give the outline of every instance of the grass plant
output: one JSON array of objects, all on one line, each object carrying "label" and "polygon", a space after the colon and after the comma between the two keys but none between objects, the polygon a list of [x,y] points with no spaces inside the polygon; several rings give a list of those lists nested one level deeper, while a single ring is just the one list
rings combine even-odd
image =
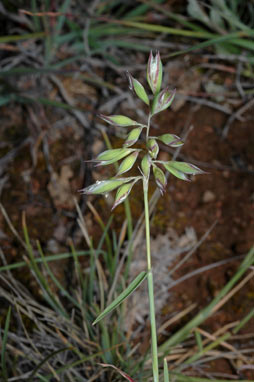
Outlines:
[{"label": "grass plant", "polygon": [[[109,289],[113,288],[112,294],[115,294],[115,288],[120,292],[126,284],[127,277],[121,277],[121,283],[113,286],[116,258],[123,243],[122,240],[114,242],[110,237],[109,232],[112,222],[112,216],[105,226],[98,213],[93,209],[96,214],[95,219],[102,223],[103,232],[96,249],[89,236],[81,213],[78,208],[78,222],[89,249],[85,251],[76,251],[74,245],[70,242],[71,252],[50,256],[45,255],[39,241],[33,243],[30,238],[24,213],[22,221],[24,240],[16,233],[26,252],[25,261],[14,264],[7,264],[3,253],[1,253],[4,265],[0,270],[1,297],[9,304],[5,321],[1,320],[1,365],[0,376],[6,381],[18,376],[18,380],[37,381],[50,381],[54,378],[60,381],[80,381],[85,378],[90,378],[97,374],[96,362],[113,362],[128,369],[128,361],[123,361],[123,354],[127,354],[131,351],[124,335],[123,322],[124,304],[117,311],[117,318],[113,320],[115,324],[102,322],[96,328],[91,325],[100,310],[104,308],[104,302]],[[57,278],[50,264],[65,259],[71,259],[74,266],[73,283],[75,291]],[[12,272],[23,267],[28,268],[35,279],[40,302],[23,286],[16,279]],[[89,273],[84,273],[80,261],[81,257],[86,258],[89,269]],[[103,271],[102,261],[107,261],[107,272]],[[106,241],[107,253],[103,248]],[[123,225],[125,232],[127,225]],[[5,218],[6,213],[2,206]]]},{"label": "grass plant", "polygon": [[[178,147],[185,144],[180,138],[172,134],[166,134],[156,137],[150,135],[151,118],[169,107],[174,99],[175,91],[168,88],[161,90],[162,77],[163,71],[159,53],[154,56],[151,51],[147,67],[147,80],[153,95],[151,100],[142,84],[128,73],[130,88],[149,108],[147,123],[143,124],[123,115],[99,116],[110,125],[129,128],[134,125],[134,128],[129,132],[122,148],[110,149],[98,155],[96,159],[92,160],[98,166],[110,165],[122,160],[115,177],[108,180],[99,181],[80,191],[85,194],[104,194],[116,190],[115,200],[112,209],[127,199],[134,185],[140,180],[143,184],[143,189],[145,216],[147,262],[147,269],[141,272],[130,284],[96,319],[93,324],[97,324],[115,309],[146,279],[148,284],[148,294],[150,310],[151,344],[153,382],[159,382],[159,363],[153,282],[152,260],[150,246],[150,226],[148,192],[151,170],[159,191],[164,194],[167,184],[167,179],[162,168],[178,178],[184,180],[190,180],[188,177],[204,173],[199,168],[189,163],[174,161],[157,161],[159,150],[159,141],[172,147]],[[167,352],[171,345],[177,345],[187,337],[193,329],[202,323],[214,310],[217,305],[232,288],[253,261],[253,251],[251,251],[237,273],[208,306],[159,348],[160,353]],[[198,351],[181,366],[192,364],[208,351],[230,337],[229,332],[217,339],[208,346],[203,348],[201,339],[197,335],[198,341]],[[127,177],[121,177],[135,166],[139,154],[143,154],[139,168],[140,175]],[[142,131],[145,131],[146,149],[133,148],[140,138]],[[126,380],[133,381],[131,377],[113,365],[103,364],[115,368]],[[164,382],[168,381],[169,377],[166,359],[164,359]],[[242,322],[235,327],[233,332],[236,333],[242,325]],[[254,312],[249,313],[251,318]],[[253,276],[248,275],[247,280]]]},{"label": "grass plant", "polygon": [[[157,341],[153,279],[152,262],[150,246],[150,223],[148,195],[150,176],[152,170],[158,188],[163,195],[167,185],[167,180],[164,171],[166,170],[178,178],[184,180],[189,180],[188,176],[191,176],[203,173],[199,168],[189,163],[174,161],[160,161],[156,159],[159,153],[159,146],[158,142],[162,142],[167,145],[173,147],[178,147],[183,145],[183,141],[177,136],[172,134],[166,134],[156,137],[150,135],[150,126],[152,117],[166,109],[171,105],[175,95],[175,90],[170,90],[168,86],[163,90],[161,90],[163,72],[162,63],[158,52],[154,57],[151,51],[147,66],[147,81],[154,97],[151,101],[143,85],[129,73],[128,74],[130,88],[149,108],[149,110],[146,124],[137,122],[123,115],[99,116],[105,121],[110,124],[115,126],[128,127],[135,126],[128,134],[127,138],[122,148],[106,150],[93,160],[97,165],[109,165],[123,159],[118,169],[116,176],[108,180],[98,181],[92,185],[80,191],[85,194],[105,194],[116,189],[116,195],[113,209],[121,203],[126,200],[133,187],[138,181],[142,181],[143,185],[146,237],[147,263],[147,269],[141,272],[121,294],[100,314],[94,322],[96,324],[112,311],[120,304],[147,278],[150,313],[151,339],[151,346],[153,377],[154,382],[159,382],[158,348]],[[143,155],[141,162],[140,175],[132,177],[122,177],[122,175],[131,170],[134,166],[138,157],[142,153]],[[143,130],[145,131],[146,141],[146,149],[132,148],[137,142]]]},{"label": "grass plant", "polygon": [[[131,251],[127,255],[125,263],[119,260],[127,225],[122,226],[121,237],[117,238],[114,232],[110,233],[112,218],[105,225],[95,209],[92,214],[103,230],[100,241],[96,247],[87,233],[85,223],[79,210],[78,223],[86,241],[88,250],[76,251],[72,242],[70,252],[51,255],[45,254],[39,242],[34,242],[30,239],[26,222],[23,216],[23,234],[25,241],[19,237],[24,260],[8,265],[2,252],[3,264],[0,268],[0,283],[1,297],[7,306],[0,320],[1,364],[0,376],[4,381],[62,381],[105,380],[102,375],[105,371],[96,364],[113,365],[120,375],[132,382],[131,373],[137,381],[160,379],[191,382],[209,382],[209,378],[196,378],[186,375],[186,370],[204,365],[211,359],[226,358],[248,364],[249,356],[231,346],[230,340],[254,317],[253,309],[239,322],[221,328],[212,334],[200,329],[200,325],[241,289],[254,276],[250,269],[254,262],[254,249],[250,250],[234,275],[210,303],[170,337],[157,344],[156,326],[153,293],[153,275],[150,248],[148,187],[153,173],[158,188],[163,194],[167,183],[164,170],[183,180],[201,172],[198,168],[190,164],[174,161],[163,162],[157,160],[160,142],[176,148],[184,144],[181,139],[172,134],[165,134],[158,137],[150,136],[151,119],[170,105],[174,97],[174,91],[167,88],[161,91],[162,69],[159,55],[151,55],[148,66],[147,80],[153,96],[148,95],[140,82],[129,75],[130,87],[149,109],[147,121],[143,124],[124,116],[101,116],[106,122],[115,126],[135,127],[129,133],[124,146],[119,149],[112,149],[107,141],[108,150],[96,157],[96,165],[121,164],[116,168],[117,176],[109,180],[100,182],[84,190],[87,194],[99,194],[117,190],[114,208],[124,201],[127,222],[128,242],[133,242],[133,230],[128,196],[136,182],[143,182],[147,252],[147,269],[142,272],[128,286]],[[13,102],[23,103],[38,102],[44,105],[70,110],[87,111],[79,107],[37,96],[33,98],[7,82],[19,76],[33,74],[48,76],[55,73],[71,76],[81,71],[74,66],[73,72],[64,69],[94,57],[101,58],[103,64],[120,65],[124,50],[149,51],[148,41],[162,34],[203,41],[171,55],[180,54],[214,45],[238,53],[241,49],[254,50],[252,41],[253,31],[251,25],[243,26],[234,7],[234,2],[219,1],[215,4],[225,4],[235,15],[229,24],[224,12],[214,5],[220,18],[224,20],[225,30],[219,29],[214,18],[213,28],[200,20],[191,22],[185,18],[165,11],[161,1],[147,1],[130,9],[127,2],[118,7],[120,1],[98,1],[88,23],[80,20],[75,13],[69,18],[70,1],[61,2],[55,22],[51,24],[50,1],[45,1],[45,9],[40,9],[38,0],[31,0],[31,12],[26,16],[29,21],[22,34],[1,36],[0,44],[12,44],[16,49],[12,55],[20,58],[18,65],[2,67],[0,74],[2,81],[0,106]],[[147,279],[151,314],[151,354],[136,356],[125,336],[124,325],[126,310],[126,298]],[[73,285],[69,287],[58,280],[51,268],[52,262],[58,262],[68,258],[74,268]],[[15,270],[30,270],[38,289],[39,300],[15,279]],[[187,29],[167,25],[150,24],[146,22],[146,12],[155,8],[165,16]],[[20,42],[30,42],[37,41],[40,48],[36,64],[25,54]],[[116,86],[99,78],[82,74],[83,80],[114,91]],[[135,167],[141,155],[140,174],[125,178],[121,175]],[[145,137],[146,149],[133,148],[142,133]],[[89,272],[83,271],[80,258],[87,258]],[[108,371],[106,381],[116,380]],[[205,8],[205,13],[210,17],[211,8]],[[18,22],[18,29],[22,31],[22,23]],[[111,316],[110,322],[105,319],[110,312]],[[59,53],[65,51],[63,60]],[[7,214],[2,210],[5,219]]]}]

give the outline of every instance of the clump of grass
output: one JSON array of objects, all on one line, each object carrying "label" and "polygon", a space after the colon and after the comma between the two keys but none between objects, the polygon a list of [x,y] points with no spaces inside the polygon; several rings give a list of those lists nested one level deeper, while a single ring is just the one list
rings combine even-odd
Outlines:
[{"label": "clump of grass", "polygon": [[[121,292],[127,278],[121,277],[121,284],[113,285],[116,270],[117,258],[123,244],[122,239],[111,241],[109,233],[112,222],[112,217],[105,226],[97,213],[96,218],[102,226],[103,234],[98,244],[95,248],[88,233],[81,213],[77,205],[79,215],[78,222],[89,247],[87,251],[76,251],[71,241],[71,252],[49,256],[45,255],[38,240],[35,245],[30,240],[24,213],[23,222],[24,241],[17,233],[9,220],[10,227],[17,237],[26,253],[24,257],[25,261],[14,264],[7,264],[3,252],[1,256],[4,264],[0,269],[0,295],[8,309],[1,312],[6,316],[5,322],[1,322],[0,338],[1,346],[1,366],[0,375],[4,381],[53,381],[80,381],[86,378],[99,378],[103,370],[98,371],[97,362],[106,363],[111,362],[128,369],[128,361],[123,361],[123,354],[129,354],[130,348],[125,337],[123,323],[124,306],[122,305],[117,314],[110,323],[102,322],[97,327],[91,326],[98,313],[104,306],[109,290]],[[73,259],[74,271],[72,283],[76,290],[57,279],[50,265],[53,262],[61,261],[63,259]],[[23,267],[29,269],[36,281],[35,288],[36,294],[32,293],[15,278],[12,271]],[[85,256],[88,260],[88,268],[86,272],[82,269],[80,258]],[[103,270],[102,261],[107,263],[107,272]],[[122,233],[125,237],[126,226],[124,224]],[[1,205],[3,214],[7,218],[6,212]]]},{"label": "clump of grass", "polygon": [[[191,17],[202,25],[201,29],[203,26],[209,30],[211,30],[223,36],[224,35],[241,31],[244,37],[245,31],[247,34],[252,30],[254,25],[253,21],[254,11],[254,7],[247,0],[239,1],[229,1],[225,0],[215,1],[211,1],[210,4],[205,4],[198,0],[188,0],[187,12]],[[251,40],[241,38],[235,39],[232,35],[232,41],[228,40],[217,44],[215,46],[218,53],[231,54],[241,54],[241,48],[253,50],[253,44]]]}]

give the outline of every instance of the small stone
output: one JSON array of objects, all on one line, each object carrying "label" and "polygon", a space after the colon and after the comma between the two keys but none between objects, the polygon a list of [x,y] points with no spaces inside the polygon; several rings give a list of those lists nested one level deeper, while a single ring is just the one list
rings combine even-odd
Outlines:
[{"label": "small stone", "polygon": [[103,142],[101,140],[97,139],[97,141],[96,139],[92,146],[92,151],[94,156],[96,156],[103,150],[104,146]]},{"label": "small stone", "polygon": [[208,190],[203,194],[203,199],[202,199],[204,203],[206,203],[213,202],[215,199],[215,195],[212,191]]}]

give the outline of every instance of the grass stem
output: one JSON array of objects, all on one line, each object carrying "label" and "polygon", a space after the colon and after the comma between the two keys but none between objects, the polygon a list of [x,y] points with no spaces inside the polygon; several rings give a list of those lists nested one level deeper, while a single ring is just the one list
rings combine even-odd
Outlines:
[{"label": "grass stem", "polygon": [[147,256],[148,283],[148,292],[149,300],[150,314],[151,336],[152,359],[153,377],[154,382],[159,382],[158,360],[157,339],[155,311],[154,297],[153,282],[153,277],[151,263],[150,239],[150,229],[149,216],[148,193],[148,183],[145,178],[143,183],[144,195],[145,217],[146,236]]}]

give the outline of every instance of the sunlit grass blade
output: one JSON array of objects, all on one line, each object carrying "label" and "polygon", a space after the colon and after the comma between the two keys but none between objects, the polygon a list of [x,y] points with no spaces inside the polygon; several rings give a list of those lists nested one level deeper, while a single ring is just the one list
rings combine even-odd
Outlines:
[{"label": "sunlit grass blade", "polygon": [[38,250],[41,256],[42,261],[51,279],[59,290],[60,290],[62,295],[67,297],[71,303],[72,302],[77,308],[79,308],[79,304],[69,293],[66,288],[63,287],[63,286],[55,276],[51,270],[47,262],[44,254],[39,241],[37,241],[37,244]]},{"label": "sunlit grass blade", "polygon": [[203,350],[202,338],[200,332],[196,330],[195,331],[195,337],[199,352],[202,352]]},{"label": "sunlit grass blade", "polygon": [[[226,42],[231,42],[229,43],[234,44],[237,46],[243,46],[248,43],[248,49],[252,50],[253,52],[254,48],[254,44],[250,41],[249,41],[242,39],[238,39],[242,34],[242,37],[247,37],[245,33],[243,32],[236,32],[234,33],[230,33],[224,36],[222,36],[211,38],[206,41],[196,44],[189,48],[177,51],[170,54],[166,56],[168,58],[187,53],[193,51],[208,47],[214,45]],[[253,36],[252,32],[248,32],[249,36],[251,37]],[[250,62],[252,62],[251,58],[250,57]]]},{"label": "sunlit grass blade", "polygon": [[17,35],[1,36],[0,39],[0,43],[7,43],[16,42],[24,40],[35,39],[45,38],[46,34],[45,32],[35,32],[37,33],[33,33]]},{"label": "sunlit grass blade", "polygon": [[210,32],[199,30],[198,31],[188,30],[177,28],[168,27],[160,24],[152,24],[141,22],[129,21],[125,20],[121,20],[117,19],[119,20],[114,20],[114,23],[121,25],[124,25],[135,28],[145,30],[152,32],[169,34],[170,35],[175,35],[194,38],[210,38],[214,37],[214,34]]},{"label": "sunlit grass blade", "polygon": [[169,375],[167,361],[165,357],[163,361],[164,363],[163,362],[164,370],[164,382],[169,382]]},{"label": "sunlit grass blade", "polygon": [[6,350],[8,335],[10,323],[11,313],[11,306],[9,306],[5,322],[4,330],[3,334],[3,338],[1,340],[1,361],[2,371],[2,375],[4,379],[4,382],[6,382],[8,381],[8,377],[6,361]]},{"label": "sunlit grass blade", "polygon": [[[72,257],[72,253],[62,253],[54,255],[48,255],[43,258],[45,259],[39,258],[34,258],[34,262],[37,263],[49,262],[62,260],[65,259]],[[26,267],[29,265],[24,261],[20,261],[22,262],[18,262],[11,264],[6,265],[0,267],[0,272],[17,269],[24,267]],[[85,256],[90,255],[90,251],[78,251],[76,252],[77,256]],[[104,251],[100,250],[100,252],[98,253],[104,254]]]},{"label": "sunlit grass blade", "polygon": [[111,312],[129,296],[129,295],[133,293],[136,288],[142,283],[147,276],[147,272],[143,271],[138,275],[122,293],[105,309],[96,319],[93,323],[93,325],[94,325],[104,318],[107,315]]},{"label": "sunlit grass blade", "polygon": [[109,335],[109,331],[108,330],[107,325],[105,325],[103,321],[100,321],[99,324],[101,331],[101,346],[103,350],[103,354],[102,357],[105,361],[106,362],[113,362],[112,354],[110,348],[111,350],[111,339]]},{"label": "sunlit grass blade", "polygon": [[225,334],[217,338],[216,339],[216,340],[212,342],[208,345],[205,347],[204,347],[199,351],[195,352],[195,354],[189,358],[184,362],[184,365],[188,365],[192,364],[203,356],[209,351],[217,347],[223,342],[229,339],[231,335],[230,333],[225,333]]}]

